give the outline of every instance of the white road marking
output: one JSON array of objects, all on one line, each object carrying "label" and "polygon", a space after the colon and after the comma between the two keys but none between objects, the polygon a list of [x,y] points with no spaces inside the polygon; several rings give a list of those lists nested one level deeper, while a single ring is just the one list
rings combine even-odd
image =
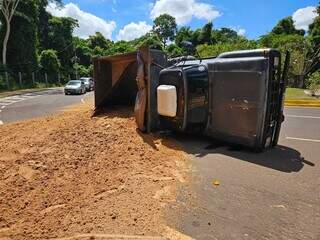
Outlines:
[{"label": "white road marking", "polygon": [[299,138],[290,137],[286,137],[286,139],[291,140],[305,141],[310,142],[315,142],[320,143],[320,140],[315,139],[311,139]]},{"label": "white road marking", "polygon": [[295,118],[299,118],[314,119],[320,119],[320,117],[312,116],[307,116],[293,115],[284,115],[287,117]]},{"label": "white road marking", "polygon": [[82,97],[81,102],[84,103],[85,103],[85,101]]},{"label": "white road marking", "polygon": [[42,96],[40,94],[28,93],[29,94],[25,94],[13,96],[5,98],[0,100],[0,105],[3,108],[12,104],[27,100],[38,97]]},{"label": "white road marking", "polygon": [[5,106],[11,105],[13,102],[0,102],[0,105]]},{"label": "white road marking", "polygon": [[20,96],[12,96],[14,97],[9,97],[5,99],[5,101],[12,100],[20,100],[25,99]]},{"label": "white road marking", "polygon": [[0,120],[0,125],[3,125],[4,124],[3,121]]},{"label": "white road marking", "polygon": [[4,109],[5,107],[6,106],[1,106],[1,109]]}]

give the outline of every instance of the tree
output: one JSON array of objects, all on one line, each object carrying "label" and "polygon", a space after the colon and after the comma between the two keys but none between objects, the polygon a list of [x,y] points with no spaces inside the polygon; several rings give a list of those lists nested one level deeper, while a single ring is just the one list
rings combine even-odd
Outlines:
[{"label": "tree", "polygon": [[61,68],[64,74],[69,74],[73,72],[73,64],[72,59],[75,55],[73,37],[72,35],[74,28],[78,26],[77,20],[72,18],[64,17],[60,18],[51,16],[48,22],[49,26],[48,27],[48,48],[56,50],[61,63]]},{"label": "tree", "polygon": [[292,17],[286,17],[278,22],[276,26],[272,29],[272,33],[280,35],[281,34],[285,34],[289,35],[291,34],[295,34],[303,36],[305,35],[305,31],[303,30],[297,30],[294,25],[294,21],[293,21]]},{"label": "tree", "polygon": [[40,57],[40,64],[43,70],[47,73],[51,74],[59,72],[61,65],[57,55],[57,53],[56,51],[52,49],[48,49],[41,52]]},{"label": "tree", "polygon": [[163,44],[164,48],[165,47],[168,40],[173,41],[174,39],[174,37],[177,31],[177,26],[175,18],[167,14],[162,14],[154,20],[154,24],[153,29],[154,32],[159,38]]},{"label": "tree", "polygon": [[204,44],[202,45],[197,46],[197,50],[199,53],[201,57],[210,57],[217,56],[222,53],[232,51],[243,50],[252,49],[256,49],[257,45],[255,41],[238,41],[240,42],[232,43],[224,43],[220,42],[213,45]]},{"label": "tree", "polygon": [[307,84],[308,88],[312,90],[320,90],[320,71],[317,71],[313,73],[310,77]]},{"label": "tree", "polygon": [[220,28],[222,29],[214,30],[213,29],[212,35],[213,41],[220,43],[230,43],[237,42],[240,38],[235,30],[228,28]]},{"label": "tree", "polygon": [[102,49],[106,50],[111,47],[112,43],[113,42],[109,40],[104,37],[100,32],[96,32],[95,35],[89,37],[87,41],[88,41],[88,46],[92,49],[93,49],[98,46],[99,47]]},{"label": "tree", "polygon": [[91,72],[90,67],[91,66],[87,67],[80,64],[76,63],[74,67],[76,71],[78,74],[78,76],[82,77],[86,77],[91,75],[90,70]]},{"label": "tree", "polygon": [[73,40],[73,42],[76,54],[79,59],[79,64],[87,67],[90,66],[91,62],[92,50],[88,45],[88,42],[85,40],[78,37],[74,37]]},{"label": "tree", "polygon": [[193,31],[192,35],[192,39],[191,41],[195,47],[198,45],[199,45],[199,40],[201,33],[201,29],[195,29],[197,30]]},{"label": "tree", "polygon": [[213,42],[212,35],[212,30],[213,26],[212,22],[208,22],[210,23],[205,24],[202,29],[198,40],[200,44],[206,44],[204,43],[211,44]]},{"label": "tree", "polygon": [[189,28],[191,27],[181,27],[177,32],[175,38],[175,42],[177,46],[182,47],[181,42],[184,41],[188,41],[192,42],[192,37],[193,31]]},{"label": "tree", "polygon": [[311,41],[315,47],[318,46],[320,46],[320,2],[318,8],[317,6],[317,11],[318,15],[314,20],[312,24],[310,24],[309,29],[309,33],[311,40]]},{"label": "tree", "polygon": [[118,41],[113,44],[112,47],[105,52],[108,55],[110,55],[124,53],[132,52],[136,50],[135,46],[133,46],[131,42],[123,41]]},{"label": "tree", "polygon": [[312,73],[320,69],[320,1],[319,4],[316,11],[317,11],[318,15],[314,20],[314,21],[309,27],[309,35],[310,39],[313,49],[310,54],[310,59],[307,65],[310,70],[309,69],[309,73]]},{"label": "tree", "polygon": [[16,10],[16,13],[13,17],[11,23],[11,31],[9,39],[7,46],[7,64],[11,71],[16,72],[20,72],[27,73],[28,80],[32,79],[31,78],[31,72],[35,71],[38,67],[38,54],[37,50],[38,44],[37,28],[38,18],[38,10],[37,5],[35,0],[25,0],[20,2]]},{"label": "tree", "polygon": [[163,50],[163,48],[162,43],[158,37],[158,36],[153,33],[148,33],[140,38],[139,38],[137,42],[136,47],[144,46],[148,46],[153,49]]},{"label": "tree", "polygon": [[39,19],[37,29],[38,30],[39,44],[40,50],[43,50],[49,47],[47,45],[48,41],[48,29],[49,25],[48,23],[51,16],[46,10],[46,8],[50,2],[56,3],[59,6],[63,5],[62,4],[62,0],[37,0],[38,9],[38,13]]},{"label": "tree", "polygon": [[183,49],[179,47],[175,44],[170,44],[172,45],[167,46],[166,51],[169,55],[171,57],[175,57],[182,56],[184,53]]},{"label": "tree", "polygon": [[0,2],[0,6],[2,14],[5,20],[6,31],[5,34],[3,41],[2,52],[2,64],[5,65],[7,64],[7,60],[6,56],[7,52],[7,46],[10,34],[11,28],[11,23],[12,17],[13,17],[20,2],[20,0],[1,0]]}]

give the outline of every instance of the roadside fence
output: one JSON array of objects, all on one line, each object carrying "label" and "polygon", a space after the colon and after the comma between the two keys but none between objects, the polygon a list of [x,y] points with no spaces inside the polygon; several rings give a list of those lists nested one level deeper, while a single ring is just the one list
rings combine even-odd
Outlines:
[{"label": "roadside fence", "polygon": [[75,78],[75,74],[69,75],[63,75],[59,73],[48,73],[40,71],[27,72],[17,71],[0,71],[0,90],[10,90],[28,88],[42,88],[49,87],[60,86],[64,84],[70,80]]}]

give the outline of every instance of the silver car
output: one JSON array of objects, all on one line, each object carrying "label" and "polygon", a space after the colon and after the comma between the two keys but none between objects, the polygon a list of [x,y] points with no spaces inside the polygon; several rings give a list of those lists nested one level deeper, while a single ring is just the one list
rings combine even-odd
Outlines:
[{"label": "silver car", "polygon": [[85,94],[86,92],[86,87],[84,81],[80,80],[72,80],[68,82],[64,89],[65,95],[74,94]]},{"label": "silver car", "polygon": [[90,77],[83,77],[79,79],[83,81],[84,81],[84,82],[86,86],[86,90],[88,91],[92,91],[94,87],[94,83],[92,78]]}]

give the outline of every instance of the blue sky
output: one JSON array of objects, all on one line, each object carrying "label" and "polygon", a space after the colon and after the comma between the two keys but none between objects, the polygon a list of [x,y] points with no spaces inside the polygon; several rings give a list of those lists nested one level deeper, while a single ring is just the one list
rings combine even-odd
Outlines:
[{"label": "blue sky", "polygon": [[[178,20],[180,26],[186,25],[194,29],[203,26],[207,21],[212,20],[215,28],[228,27],[232,28],[251,39],[255,39],[271,30],[274,25],[282,18],[293,15],[296,11],[300,9],[296,17],[301,26],[312,21],[314,15],[308,7],[317,5],[319,0],[223,0],[64,0],[65,5],[68,10],[50,10],[54,15],[63,16],[65,15],[72,16],[79,19],[81,29],[76,34],[84,37],[95,28],[102,30],[107,37],[111,37],[114,40],[129,39],[139,35],[150,29],[152,22],[152,18],[164,12],[175,14]],[[84,16],[88,17],[85,19],[80,20]]]}]

